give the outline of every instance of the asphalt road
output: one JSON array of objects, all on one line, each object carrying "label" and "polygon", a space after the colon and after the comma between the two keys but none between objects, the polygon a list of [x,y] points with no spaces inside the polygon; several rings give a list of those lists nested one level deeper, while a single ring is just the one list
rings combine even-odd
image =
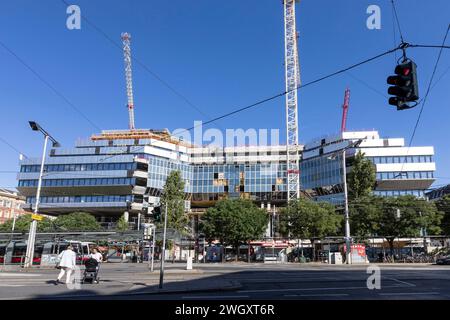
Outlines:
[{"label": "asphalt road", "polygon": [[285,300],[289,299],[302,300],[327,300],[380,299],[384,300],[407,299],[450,299],[450,266],[422,265],[405,264],[401,265],[380,265],[379,287],[371,290],[367,287],[367,278],[373,274],[366,273],[368,265],[360,266],[345,266],[300,264],[273,265],[265,264],[218,264],[194,265],[194,271],[184,271],[184,265],[168,263],[165,277],[166,287],[185,291],[176,293],[158,293],[157,288],[159,273],[150,274],[146,266],[141,264],[117,264],[103,265],[101,272],[101,283],[97,285],[83,285],[82,290],[68,290],[64,285],[54,286],[51,282],[56,276],[58,270],[34,270],[30,272],[0,271],[0,299],[68,299],[67,295],[81,294],[80,299],[146,299],[187,301],[206,300],[261,300]]}]

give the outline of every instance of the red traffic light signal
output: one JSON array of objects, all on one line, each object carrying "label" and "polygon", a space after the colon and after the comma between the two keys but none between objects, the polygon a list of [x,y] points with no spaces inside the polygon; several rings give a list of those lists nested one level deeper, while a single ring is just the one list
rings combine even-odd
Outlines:
[{"label": "red traffic light signal", "polygon": [[389,76],[387,79],[387,83],[391,85],[388,89],[388,94],[395,96],[389,99],[389,104],[397,106],[397,110],[402,110],[407,109],[413,107],[408,105],[407,102],[411,102],[419,100],[418,90],[418,86],[416,68],[416,64],[411,60],[407,60],[402,63],[396,66],[395,71],[396,76]]}]

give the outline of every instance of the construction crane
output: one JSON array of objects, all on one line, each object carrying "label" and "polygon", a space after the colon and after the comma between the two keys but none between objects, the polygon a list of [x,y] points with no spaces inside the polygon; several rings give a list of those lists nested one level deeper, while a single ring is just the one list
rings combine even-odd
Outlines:
[{"label": "construction crane", "polygon": [[346,131],[347,113],[348,113],[350,94],[350,90],[348,87],[345,91],[344,102],[343,106],[342,104],[343,111],[342,115],[341,128],[341,133]]},{"label": "construction crane", "polygon": [[131,49],[130,45],[131,39],[131,35],[128,33],[122,33],[121,36],[123,43],[124,58],[125,68],[126,88],[128,101],[127,105],[129,116],[129,130],[135,130],[134,119],[134,105],[133,98],[132,79],[131,56]]},{"label": "construction crane", "polygon": [[298,107],[297,90],[301,83],[298,53],[298,47],[297,42],[298,34],[296,28],[295,5],[300,0],[283,0],[284,10],[285,40],[285,70],[286,92],[286,118],[287,140],[287,201],[299,198],[300,192],[298,138]]}]

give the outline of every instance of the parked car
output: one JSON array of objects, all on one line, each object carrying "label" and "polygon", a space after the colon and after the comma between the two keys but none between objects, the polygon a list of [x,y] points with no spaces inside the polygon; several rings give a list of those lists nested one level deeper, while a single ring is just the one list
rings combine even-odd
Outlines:
[{"label": "parked car", "polygon": [[444,256],[437,259],[436,260],[436,264],[441,265],[449,265],[450,263],[450,255],[446,256]]}]

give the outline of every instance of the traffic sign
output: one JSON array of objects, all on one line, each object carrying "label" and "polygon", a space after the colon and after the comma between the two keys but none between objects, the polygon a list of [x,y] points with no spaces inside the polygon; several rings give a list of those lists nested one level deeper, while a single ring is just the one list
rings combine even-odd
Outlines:
[{"label": "traffic sign", "polygon": [[39,221],[43,220],[43,216],[38,214],[32,214],[32,219],[35,220]]}]

